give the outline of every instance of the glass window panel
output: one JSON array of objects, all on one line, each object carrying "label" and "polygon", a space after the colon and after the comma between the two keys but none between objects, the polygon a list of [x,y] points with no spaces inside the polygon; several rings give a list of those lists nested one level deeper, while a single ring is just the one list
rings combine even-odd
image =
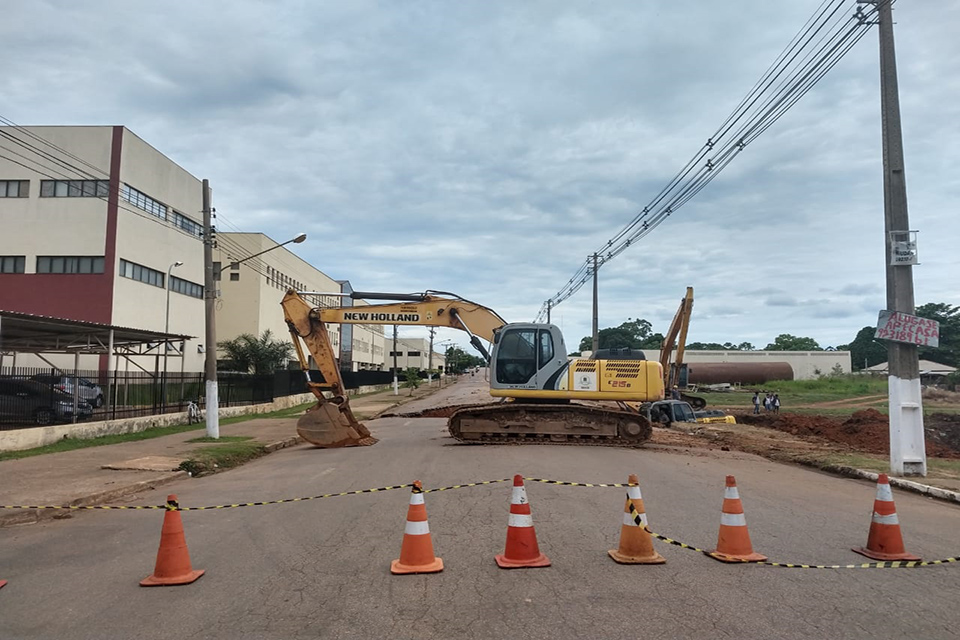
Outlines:
[{"label": "glass window panel", "polygon": [[108,197],[109,193],[109,181],[97,181],[96,193],[97,197]]},{"label": "glass window panel", "polygon": [[68,194],[68,183],[64,181],[55,181],[55,197],[66,197]]},{"label": "glass window panel", "polygon": [[51,180],[41,180],[41,197],[53,197],[55,194],[55,182]]},{"label": "glass window panel", "polygon": [[84,197],[94,197],[96,194],[96,181],[90,180],[84,180],[82,187],[82,193]]},{"label": "glass window panel", "polygon": [[69,186],[68,197],[77,197],[81,196],[82,192],[82,185],[83,181],[70,181]]},{"label": "glass window panel", "polygon": [[96,257],[93,259],[92,272],[95,273],[104,273],[105,257]]}]

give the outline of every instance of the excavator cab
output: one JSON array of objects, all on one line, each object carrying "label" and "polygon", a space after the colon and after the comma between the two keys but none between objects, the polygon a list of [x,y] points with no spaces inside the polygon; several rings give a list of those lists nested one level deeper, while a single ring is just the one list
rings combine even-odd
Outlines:
[{"label": "excavator cab", "polygon": [[565,344],[557,326],[526,323],[513,323],[505,326],[495,334],[494,345],[491,357],[491,389],[527,389],[531,390],[548,388],[557,378],[556,373],[567,366]]}]

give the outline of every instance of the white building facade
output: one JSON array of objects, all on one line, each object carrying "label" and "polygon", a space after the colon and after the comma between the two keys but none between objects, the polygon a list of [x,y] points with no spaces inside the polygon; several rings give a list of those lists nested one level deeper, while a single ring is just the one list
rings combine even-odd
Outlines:
[{"label": "white building facade", "polygon": [[[202,182],[123,126],[44,126],[40,127],[1,127],[5,149],[0,150],[0,218],[4,232],[0,236],[0,309],[192,336],[185,345],[183,366],[186,371],[202,371],[204,323],[203,289]],[[107,370],[106,355],[83,357],[81,368]],[[33,356],[23,356],[17,366],[45,366]],[[139,358],[152,371],[153,355]],[[60,356],[63,366],[73,367],[73,358]]]}]

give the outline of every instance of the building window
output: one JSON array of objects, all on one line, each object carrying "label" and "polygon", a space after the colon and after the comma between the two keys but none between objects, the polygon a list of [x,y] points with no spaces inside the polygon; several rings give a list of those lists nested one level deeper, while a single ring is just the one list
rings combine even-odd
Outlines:
[{"label": "building window", "polygon": [[184,279],[179,278],[171,275],[170,280],[170,290],[195,298],[202,299],[203,297],[203,286]]},{"label": "building window", "polygon": [[389,356],[403,356],[403,352],[395,351],[390,351],[389,354]]},{"label": "building window", "polygon": [[125,200],[137,207],[159,218],[166,220],[168,210],[167,206],[124,183],[121,188],[121,197]]},{"label": "building window", "polygon": [[407,355],[411,357],[418,357],[422,354],[421,353],[420,351],[409,351],[408,350]]},{"label": "building window", "polygon": [[104,257],[100,256],[38,256],[36,273],[61,274],[104,274]]},{"label": "building window", "polygon": [[21,274],[25,272],[25,256],[0,256],[0,273],[19,273]]},{"label": "building window", "polygon": [[213,276],[215,281],[220,281],[222,280],[221,276],[222,272],[222,263],[216,260],[213,264]]},{"label": "building window", "polygon": [[174,210],[173,214],[174,226],[182,230],[191,235],[198,237],[202,237],[203,233],[203,228],[201,224],[186,216]]},{"label": "building window", "polygon": [[122,259],[120,261],[119,276],[143,282],[164,289],[165,273]]},{"label": "building window", "polygon": [[238,273],[230,273],[230,280],[233,281],[239,281],[240,279],[240,274]]},{"label": "building window", "polygon": [[0,197],[18,198],[16,197],[24,198],[29,196],[29,180],[0,180]]},{"label": "building window", "polygon": [[91,197],[106,198],[109,193],[109,181],[105,180],[41,180],[41,197]]}]

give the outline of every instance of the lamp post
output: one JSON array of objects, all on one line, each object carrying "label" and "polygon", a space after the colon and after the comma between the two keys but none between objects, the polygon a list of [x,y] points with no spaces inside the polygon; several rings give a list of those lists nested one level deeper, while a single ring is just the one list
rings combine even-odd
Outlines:
[{"label": "lamp post", "polygon": [[[170,298],[170,282],[172,270],[183,265],[183,261],[177,261],[169,266],[165,283],[166,289],[165,334],[169,334]],[[165,408],[167,399],[166,388],[167,378],[168,356],[169,342],[165,339],[164,343],[163,372],[163,379],[161,387],[162,397],[162,401],[161,406]]]},{"label": "lamp post", "polygon": [[[204,180],[203,187],[204,225],[205,293],[205,311],[206,315],[205,330],[205,374],[206,406],[205,419],[207,437],[219,439],[219,407],[216,362],[216,330],[215,323],[216,281],[219,275],[227,266],[223,266],[218,270],[213,270],[213,248],[215,241],[211,222],[212,210],[210,203],[208,182]],[[301,233],[291,239],[259,252],[232,262],[230,266],[239,264],[291,243],[299,244],[307,239],[307,233]]]}]

